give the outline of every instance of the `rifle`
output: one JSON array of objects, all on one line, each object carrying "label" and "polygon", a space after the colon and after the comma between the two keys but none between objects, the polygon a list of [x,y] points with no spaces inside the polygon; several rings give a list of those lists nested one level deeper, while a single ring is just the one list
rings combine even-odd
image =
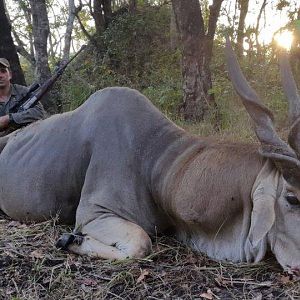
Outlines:
[{"label": "rifle", "polygon": [[24,111],[36,105],[40,99],[44,96],[57,80],[63,73],[66,68],[78,55],[78,54],[86,48],[86,45],[83,45],[75,55],[69,60],[61,65],[52,76],[46,82],[41,85],[37,84],[39,83],[34,83],[29,87],[28,91],[20,100],[15,103],[15,105],[10,108],[10,113],[12,113]]}]

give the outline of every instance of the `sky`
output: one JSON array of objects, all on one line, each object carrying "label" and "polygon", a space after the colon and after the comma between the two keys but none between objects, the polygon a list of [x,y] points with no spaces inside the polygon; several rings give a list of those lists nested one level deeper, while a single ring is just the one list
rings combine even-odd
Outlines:
[{"label": "sky", "polygon": [[[278,2],[278,0],[268,0],[267,5],[261,19],[260,24],[260,30],[259,41],[262,43],[267,44],[272,41],[273,35],[276,31],[282,27],[287,24],[288,20],[287,13],[287,8],[285,8],[281,11],[276,10],[276,5]],[[257,19],[263,0],[249,0],[249,7],[245,22],[246,23],[246,27],[250,25],[255,27],[256,25]],[[231,16],[235,15],[234,14],[236,0],[224,0],[222,7],[224,13],[229,11]],[[228,25],[227,17],[224,16],[218,21],[227,25]],[[212,4],[212,0],[208,1]]]},{"label": "sky", "polygon": [[[261,29],[259,41],[267,44],[271,42],[273,37],[274,32],[286,25],[289,20],[288,19],[286,9],[282,11],[278,11],[275,6],[278,1],[268,1],[268,4],[266,8],[266,17],[267,23],[261,22],[261,26],[262,25],[266,25]],[[262,1],[250,0],[250,12],[245,21],[249,24],[256,24],[256,20],[260,6]],[[258,5],[255,3],[259,3]]]}]

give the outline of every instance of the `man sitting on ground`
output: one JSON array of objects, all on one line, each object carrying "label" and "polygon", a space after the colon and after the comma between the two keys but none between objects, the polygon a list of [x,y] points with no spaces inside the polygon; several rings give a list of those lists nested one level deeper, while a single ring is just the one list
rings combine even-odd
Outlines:
[{"label": "man sitting on ground", "polygon": [[11,84],[12,73],[10,67],[8,60],[4,58],[0,58],[0,131],[4,130],[11,126],[18,127],[24,126],[37,120],[42,119],[46,117],[46,113],[41,103],[39,102],[33,107],[21,112],[12,112],[11,109],[15,104],[17,102],[21,100],[23,96],[27,94],[28,88],[17,84]]}]

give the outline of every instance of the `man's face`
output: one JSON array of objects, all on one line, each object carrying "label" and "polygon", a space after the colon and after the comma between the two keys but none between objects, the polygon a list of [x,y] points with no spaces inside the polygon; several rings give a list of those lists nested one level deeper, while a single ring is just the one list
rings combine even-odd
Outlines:
[{"label": "man's face", "polygon": [[10,84],[10,80],[12,76],[11,75],[11,71],[6,67],[0,64],[0,89],[3,89],[9,86]]}]

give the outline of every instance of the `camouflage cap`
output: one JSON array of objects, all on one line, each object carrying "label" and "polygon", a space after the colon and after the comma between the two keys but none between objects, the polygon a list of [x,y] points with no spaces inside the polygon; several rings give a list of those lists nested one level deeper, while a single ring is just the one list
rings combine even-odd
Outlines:
[{"label": "camouflage cap", "polygon": [[10,65],[8,60],[4,58],[0,58],[0,64],[6,67],[6,68],[10,68]]}]

